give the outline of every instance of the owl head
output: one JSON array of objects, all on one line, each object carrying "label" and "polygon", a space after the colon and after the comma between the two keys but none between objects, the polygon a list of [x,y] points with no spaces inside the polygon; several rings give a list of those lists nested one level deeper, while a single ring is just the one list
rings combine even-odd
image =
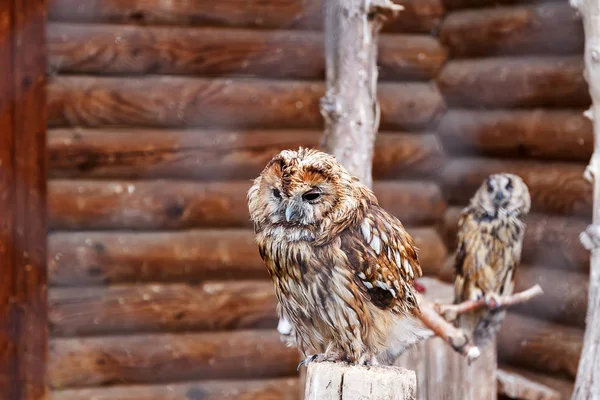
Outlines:
[{"label": "owl head", "polygon": [[512,174],[502,173],[491,175],[485,179],[471,200],[471,205],[478,208],[482,209],[487,215],[494,216],[507,214],[518,217],[526,215],[529,211],[531,202],[529,191],[527,186],[519,176]]},{"label": "owl head", "polygon": [[258,231],[269,225],[308,228],[315,230],[343,219],[352,218],[355,211],[370,202],[377,202],[372,192],[346,171],[334,156],[317,150],[301,148],[297,150],[284,150],[271,159],[248,192],[248,200],[250,215]]}]

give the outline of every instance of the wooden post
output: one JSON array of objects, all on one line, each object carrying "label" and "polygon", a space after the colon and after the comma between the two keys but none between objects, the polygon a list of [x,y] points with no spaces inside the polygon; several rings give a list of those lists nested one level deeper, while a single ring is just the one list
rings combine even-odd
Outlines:
[{"label": "wooden post", "polygon": [[46,259],[46,108],[45,85],[46,60],[45,51],[45,2],[41,0],[8,0],[0,2],[0,221],[0,391],[3,400],[45,399],[47,395],[45,380],[48,336],[47,318]]},{"label": "wooden post", "polygon": [[575,389],[571,400],[600,399],[600,347],[597,342],[600,335],[600,0],[571,0],[571,4],[579,10],[583,21],[586,41],[584,57],[585,63],[585,70],[584,75],[587,80],[592,101],[592,107],[586,114],[593,120],[594,130],[594,152],[586,172],[586,176],[589,180],[593,180],[594,192],[593,222],[581,236],[582,244],[592,252],[591,258],[586,329],[577,375]]},{"label": "wooden post", "polygon": [[343,363],[334,363],[326,362],[309,364],[307,375],[307,383],[305,393],[305,400],[356,400],[360,399],[379,400],[416,400],[416,372],[397,367],[375,367],[353,366]]},{"label": "wooden post", "polygon": [[325,132],[323,138],[323,148],[329,153],[335,155],[338,160],[351,174],[356,176],[367,186],[372,187],[372,166],[374,142],[379,125],[379,106],[377,100],[377,36],[385,18],[395,15],[402,7],[387,0],[324,0],[325,30],[326,84],[326,93],[321,102],[321,112],[325,120]]}]

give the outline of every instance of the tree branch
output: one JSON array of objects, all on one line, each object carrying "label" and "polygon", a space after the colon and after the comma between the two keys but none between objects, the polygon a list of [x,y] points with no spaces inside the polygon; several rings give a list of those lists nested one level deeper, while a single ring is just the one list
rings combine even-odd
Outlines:
[{"label": "tree branch", "polygon": [[420,295],[417,295],[420,310],[418,311],[417,316],[422,320],[423,324],[433,331],[435,335],[440,337],[456,351],[467,358],[469,364],[480,356],[480,349],[472,344],[469,337],[466,333],[452,325],[441,316],[435,309],[435,304]]},{"label": "tree branch", "polygon": [[507,296],[500,296],[497,301],[491,302],[487,305],[484,297],[476,301],[468,300],[459,304],[440,304],[436,303],[434,307],[435,311],[441,315],[446,321],[454,321],[458,315],[466,313],[480,308],[487,307],[490,309],[510,307],[511,306],[529,301],[533,298],[543,294],[543,290],[539,285],[535,285],[527,290]]}]

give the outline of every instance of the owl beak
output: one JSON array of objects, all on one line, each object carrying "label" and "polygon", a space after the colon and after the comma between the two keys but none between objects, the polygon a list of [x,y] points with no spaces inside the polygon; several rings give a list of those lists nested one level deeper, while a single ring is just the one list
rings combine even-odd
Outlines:
[{"label": "owl beak", "polygon": [[286,208],[285,215],[286,221],[288,222],[299,219],[300,215],[300,213],[298,207],[293,203]]}]

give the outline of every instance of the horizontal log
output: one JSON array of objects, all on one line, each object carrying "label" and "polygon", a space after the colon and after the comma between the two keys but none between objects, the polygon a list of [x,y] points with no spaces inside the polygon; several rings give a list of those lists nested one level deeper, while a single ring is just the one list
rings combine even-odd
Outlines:
[{"label": "horizontal log", "polygon": [[560,325],[550,322],[523,316],[513,313],[509,313],[503,323],[498,336],[498,358],[500,362],[548,373],[563,373],[574,379],[576,375],[579,358],[582,349],[584,330]]},{"label": "horizontal log", "polygon": [[553,2],[557,0],[442,0],[444,6],[447,11],[456,10],[470,8],[492,8],[498,6],[504,5],[533,4],[549,2]]},{"label": "horizontal log", "polygon": [[[50,177],[55,178],[161,178],[205,180],[230,179],[252,179],[259,175],[269,160],[283,149],[303,147],[319,147],[322,131],[280,130],[221,131],[115,129],[105,130],[56,129],[49,132],[48,139]],[[438,137],[434,133],[422,134],[379,133],[375,143],[374,173],[376,179],[430,176],[437,173],[445,162],[445,155]]]},{"label": "horizontal log", "polygon": [[442,70],[437,81],[447,103],[450,107],[491,108],[572,107],[587,107],[591,104],[586,82],[583,76],[583,60],[581,56],[566,56],[560,57],[487,58],[470,60],[452,60]]},{"label": "horizontal log", "polygon": [[[533,265],[543,266],[547,268],[560,269],[569,272],[576,272],[587,274],[589,270],[589,252],[580,244],[579,235],[588,225],[587,221],[569,217],[561,217],[532,213],[526,219],[526,227],[522,255],[523,262]],[[449,249],[454,251],[456,247],[456,237],[458,220],[460,211],[460,207],[450,207],[446,213],[444,219],[443,237]]]},{"label": "horizontal log", "polygon": [[[142,233],[122,232],[94,232],[54,233],[49,235],[48,244],[49,249],[48,262],[50,284],[56,286],[78,286],[108,283],[179,282],[193,283],[205,280],[242,279],[269,279],[266,269],[259,255],[252,230],[197,230],[174,232],[146,232]],[[421,265],[426,273],[435,274],[447,256],[446,248],[441,238],[433,228],[408,228],[409,232],[414,238],[418,247],[424,250],[419,255]]]},{"label": "horizontal log", "polygon": [[53,391],[50,395],[50,400],[166,400],[197,400],[201,399],[236,400],[240,399],[251,400],[267,399],[272,400],[289,400],[291,393],[300,392],[299,380],[295,378],[279,378],[281,379],[234,381],[230,380],[216,381],[202,381],[190,383],[170,383],[166,385],[121,385],[109,387],[60,390]]},{"label": "horizontal log", "polygon": [[559,392],[534,380],[532,380],[514,372],[499,368],[497,371],[497,376],[498,394],[512,399],[535,400],[561,400],[561,396]]},{"label": "horizontal log", "polygon": [[589,278],[588,274],[546,268],[545,266],[531,266],[521,265],[517,270],[516,276],[515,291],[523,291],[538,283],[544,289],[544,294],[514,307],[514,311],[549,321],[576,327],[585,328],[585,323],[588,301],[588,294]]},{"label": "horizontal log", "polygon": [[[208,183],[172,181],[90,181],[54,180],[49,182],[48,210],[49,226],[54,230],[94,230],[113,229],[146,230],[183,229],[205,227],[252,227],[248,212],[247,195],[251,181]],[[408,226],[419,226],[434,222],[444,216],[445,204],[437,184],[426,182],[409,182],[381,181],[374,184],[374,190],[382,206]]]},{"label": "horizontal log", "polygon": [[554,375],[550,375],[508,365],[501,365],[498,367],[505,371],[522,376],[533,381],[538,382],[551,388],[557,391],[562,395],[561,400],[565,400],[570,399],[573,389],[573,382],[565,378]]},{"label": "horizontal log", "polygon": [[69,288],[54,288],[49,291],[49,319],[51,332],[54,337],[138,333],[195,331],[270,328],[274,329],[278,323],[275,308],[277,302],[271,281],[205,282],[199,285],[178,284],[126,285],[103,287]]},{"label": "horizontal log", "polygon": [[[253,76],[273,78],[325,79],[324,43],[322,34],[317,32],[289,31],[265,31],[213,28],[150,27],[131,25],[90,25],[55,23],[48,26],[48,36],[49,68],[56,73],[119,74],[189,74],[215,77],[238,76]],[[426,80],[434,78],[446,59],[446,51],[436,38],[425,35],[382,35],[378,41],[379,47],[378,56],[379,78],[383,80]]]},{"label": "horizontal log", "polygon": [[[281,0],[268,2],[253,0],[221,0],[217,3],[200,0],[192,0],[184,2],[166,2],[159,0],[125,0],[116,2],[109,0],[98,0],[82,2],[77,0],[50,0],[48,7],[49,19],[57,21],[96,23],[102,22],[119,23],[130,23],[144,25],[195,25],[225,27],[274,29],[302,29],[321,30],[323,22],[321,14],[322,0]],[[440,0],[400,0],[395,2],[404,5],[405,9],[399,14],[397,19],[384,25],[384,31],[429,33],[438,26],[444,12]]]},{"label": "horizontal log", "polygon": [[501,7],[460,11],[451,13],[445,18],[440,30],[440,39],[449,49],[453,58],[511,55],[552,54],[579,54],[583,52],[584,44],[583,24],[575,9],[566,2],[546,3],[527,6]]},{"label": "horizontal log", "polygon": [[270,331],[245,331],[210,333],[113,336],[100,338],[83,338],[55,339],[51,340],[48,370],[48,380],[51,387],[57,389],[96,386],[118,383],[127,384],[162,383],[189,380],[273,378],[291,376],[295,374],[299,356],[295,348],[288,347],[280,339],[277,330]]},{"label": "horizontal log", "polygon": [[[253,128],[323,128],[323,119],[319,110],[319,102],[324,93],[324,84],[319,82],[241,80],[188,78],[184,77],[161,77],[149,76],[130,78],[60,76],[53,78],[48,86],[48,122],[51,127],[64,126],[85,126],[89,127],[118,126],[169,127],[189,128],[194,126]],[[381,112],[381,129],[415,130],[431,127],[446,107],[435,83],[385,83],[379,85],[378,90]]]},{"label": "horizontal log", "polygon": [[593,127],[591,122],[581,111],[567,110],[500,110],[488,111],[460,110],[454,109],[447,112],[441,119],[437,131],[442,139],[445,148],[449,153],[463,155],[481,155],[501,157],[515,157],[588,162],[593,150]]},{"label": "horizontal log", "polygon": [[592,213],[592,186],[583,176],[586,164],[561,163],[557,162],[549,164],[533,161],[510,161],[498,159],[470,158],[457,158],[448,162],[442,172],[442,184],[448,201],[452,204],[466,204],[487,176],[496,173],[513,173],[521,176],[529,188],[532,202],[532,212],[563,214],[569,216],[575,216],[590,217]]}]

